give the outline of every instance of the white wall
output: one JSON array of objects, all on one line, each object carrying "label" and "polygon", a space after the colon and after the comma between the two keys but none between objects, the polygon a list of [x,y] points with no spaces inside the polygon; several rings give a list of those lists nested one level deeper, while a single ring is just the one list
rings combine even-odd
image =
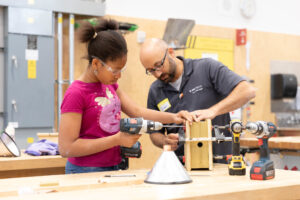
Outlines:
[{"label": "white wall", "polygon": [[175,18],[192,19],[196,21],[196,24],[238,28],[246,28],[250,30],[255,30],[300,35],[300,0],[254,0],[256,5],[256,12],[253,18],[249,19],[242,16],[239,8],[241,0],[150,0],[106,0],[106,14],[111,15],[162,20],[166,20],[169,18]]}]

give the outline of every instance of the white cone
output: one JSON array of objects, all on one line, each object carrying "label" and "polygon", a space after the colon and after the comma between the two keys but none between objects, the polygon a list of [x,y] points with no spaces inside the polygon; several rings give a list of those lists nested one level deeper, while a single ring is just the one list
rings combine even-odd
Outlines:
[{"label": "white cone", "polygon": [[159,158],[145,180],[146,183],[161,184],[177,184],[188,183],[192,182],[192,180],[186,171],[173,151],[163,151],[162,155]]}]

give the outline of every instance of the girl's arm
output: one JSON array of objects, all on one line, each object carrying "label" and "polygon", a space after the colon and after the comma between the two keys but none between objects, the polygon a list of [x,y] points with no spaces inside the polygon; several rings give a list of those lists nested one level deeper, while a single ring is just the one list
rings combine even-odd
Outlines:
[{"label": "girl's arm", "polygon": [[126,95],[119,87],[117,90],[117,94],[120,99],[121,103],[121,107],[122,111],[130,117],[142,117],[149,120],[158,121],[162,123],[175,123],[180,124],[185,122],[185,120],[192,121],[193,117],[189,112],[185,111],[181,111],[177,113],[161,112],[141,107],[131,100],[128,95]]},{"label": "girl's arm", "polygon": [[118,145],[127,147],[131,147],[137,141],[140,136],[139,134],[129,134],[120,132],[114,135],[102,138],[92,139],[85,139],[79,138],[81,124],[82,114],[76,113],[65,113],[61,115],[59,131],[59,152],[62,157],[76,157],[85,156],[100,152],[111,148]]}]

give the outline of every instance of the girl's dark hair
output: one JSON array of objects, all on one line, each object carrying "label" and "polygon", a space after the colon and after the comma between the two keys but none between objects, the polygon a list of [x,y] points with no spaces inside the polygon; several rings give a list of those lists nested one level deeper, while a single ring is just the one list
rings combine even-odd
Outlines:
[{"label": "girl's dark hair", "polygon": [[100,58],[104,63],[108,60],[113,61],[126,55],[127,55],[127,46],[126,42],[124,38],[118,30],[118,22],[114,20],[110,19],[99,18],[97,24],[93,25],[89,22],[85,22],[81,25],[81,29],[79,32],[79,40],[83,43],[87,43],[87,49],[88,53],[87,57],[90,63],[92,62],[93,56]]}]

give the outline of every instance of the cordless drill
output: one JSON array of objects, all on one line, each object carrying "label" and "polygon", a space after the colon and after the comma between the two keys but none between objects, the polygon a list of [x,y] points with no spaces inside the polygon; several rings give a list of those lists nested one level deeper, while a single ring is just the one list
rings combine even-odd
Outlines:
[{"label": "cordless drill", "polygon": [[132,134],[140,134],[143,132],[147,133],[151,133],[152,131],[156,131],[161,129],[163,128],[163,124],[159,122],[155,122],[150,120],[145,120],[142,118],[125,118],[120,120],[120,131]]},{"label": "cordless drill", "polygon": [[275,176],[274,162],[270,160],[268,145],[268,139],[274,135],[276,131],[276,126],[272,123],[270,122],[259,121],[255,122],[251,122],[247,123],[246,128],[250,133],[255,135],[258,139],[258,144],[260,148],[260,159],[253,164],[250,170],[250,178],[254,180],[264,180],[273,179]]},{"label": "cordless drill", "polygon": [[229,160],[229,175],[245,175],[246,173],[246,168],[245,163],[243,159],[242,155],[240,155],[240,136],[243,130],[243,126],[241,121],[237,120],[232,120],[230,123],[230,129],[232,133],[232,151],[233,155],[232,156]]},{"label": "cordless drill", "polygon": [[[125,132],[131,134],[140,134],[143,132],[147,133],[151,133],[153,131],[159,130],[164,126],[160,122],[156,122],[148,120],[144,120],[143,118],[125,118],[120,120],[120,130],[121,132]],[[121,156],[126,158],[130,157],[135,158],[139,158],[142,153],[141,143],[138,141],[131,147],[121,147]]]}]

